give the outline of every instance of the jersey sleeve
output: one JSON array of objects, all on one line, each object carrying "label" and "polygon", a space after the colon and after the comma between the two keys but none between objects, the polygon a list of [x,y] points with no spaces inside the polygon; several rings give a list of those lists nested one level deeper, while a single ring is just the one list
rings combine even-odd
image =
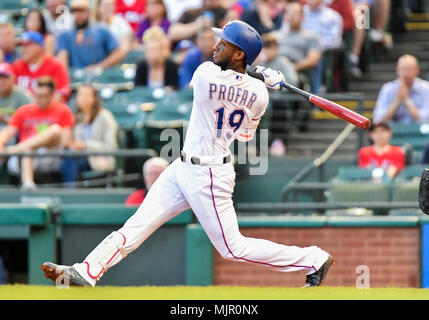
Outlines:
[{"label": "jersey sleeve", "polygon": [[199,82],[202,77],[203,77],[206,81],[208,76],[212,76],[220,72],[221,68],[213,63],[213,62],[208,61],[201,64],[198,67],[193,74],[192,78],[189,85],[192,88],[196,88],[194,87],[198,86]]}]

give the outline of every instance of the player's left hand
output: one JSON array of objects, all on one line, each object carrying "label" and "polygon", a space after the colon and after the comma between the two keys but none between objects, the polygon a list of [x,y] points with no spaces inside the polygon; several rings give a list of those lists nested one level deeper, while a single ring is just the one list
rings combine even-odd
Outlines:
[{"label": "player's left hand", "polygon": [[285,77],[283,73],[279,71],[261,66],[256,66],[254,70],[254,71],[262,74],[264,78],[264,81],[267,87],[276,90],[281,90],[282,88],[282,82],[285,82]]}]

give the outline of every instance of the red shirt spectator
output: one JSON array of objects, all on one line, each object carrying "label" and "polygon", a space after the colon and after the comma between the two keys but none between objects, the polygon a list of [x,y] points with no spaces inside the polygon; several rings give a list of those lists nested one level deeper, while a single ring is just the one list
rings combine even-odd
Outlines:
[{"label": "red shirt spectator", "polygon": [[355,19],[353,9],[354,11],[353,5],[351,0],[332,0],[332,1],[329,5],[329,7],[336,11],[342,16],[343,20],[343,31],[351,31],[355,29]]},{"label": "red shirt spectator", "polygon": [[55,93],[54,100],[65,102],[71,93],[69,76],[65,67],[57,58],[49,56],[44,53],[43,42],[43,37],[39,32],[28,31],[23,34],[21,43],[22,45],[22,58],[12,64],[12,68],[16,77],[16,83],[21,87],[33,92],[37,84],[37,78],[44,76],[49,76],[55,81]]},{"label": "red shirt spectator", "polygon": [[70,108],[65,104],[53,101],[48,108],[42,109],[36,104],[29,104],[19,107],[12,117],[8,124],[10,126],[17,128],[19,132],[19,143],[46,129],[53,124],[57,124],[64,128],[72,128],[74,121],[74,117]]},{"label": "red shirt spectator", "polygon": [[371,124],[369,131],[369,135],[374,144],[360,149],[358,155],[358,166],[362,168],[383,168],[389,177],[393,177],[405,167],[405,156],[401,147],[389,145],[389,141],[392,135],[392,131],[387,123],[380,122],[380,123]]},{"label": "red shirt spectator", "polygon": [[143,19],[146,11],[146,0],[116,0],[116,13],[121,16],[125,18],[130,24],[134,31],[136,32],[138,27],[140,23]]},{"label": "red shirt spectator", "polygon": [[140,189],[133,192],[133,193],[129,195],[125,202],[125,204],[130,206],[139,205],[143,202],[144,199],[146,194],[146,190],[144,189]]},{"label": "red shirt spectator", "polygon": [[392,146],[385,152],[380,154],[376,151],[374,146],[368,146],[360,149],[359,153],[358,162],[358,167],[369,167],[373,168],[378,167],[386,169],[392,165],[396,166],[399,172],[401,170],[405,167],[405,157],[401,147],[397,146]]}]

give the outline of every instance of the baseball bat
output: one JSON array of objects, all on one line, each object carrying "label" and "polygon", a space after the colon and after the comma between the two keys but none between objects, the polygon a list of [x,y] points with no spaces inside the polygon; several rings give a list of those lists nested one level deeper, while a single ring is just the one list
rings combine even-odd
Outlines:
[{"label": "baseball bat", "polygon": [[317,106],[354,125],[362,129],[367,129],[370,124],[370,120],[366,117],[351,110],[334,102],[313,94],[307,92],[289,84],[282,81],[282,86],[287,89],[307,99],[312,103]]},{"label": "baseball bat", "polygon": [[[315,105],[356,126],[362,129],[367,129],[370,124],[370,120],[366,117],[355,112],[332,101],[323,98],[305,91],[296,87],[285,82],[282,82],[282,87],[287,89],[305,98],[309,101]],[[263,74],[258,72],[248,70],[247,73],[251,76],[259,79],[265,82]]]}]

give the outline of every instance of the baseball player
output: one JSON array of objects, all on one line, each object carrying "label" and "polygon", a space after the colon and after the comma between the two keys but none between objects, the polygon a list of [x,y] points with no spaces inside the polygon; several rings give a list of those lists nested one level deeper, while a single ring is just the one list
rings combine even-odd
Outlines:
[{"label": "baseball player", "polygon": [[196,69],[190,84],[194,90],[193,108],[181,157],[175,160],[159,177],[134,215],[118,230],[111,233],[80,263],[67,266],[46,262],[41,266],[46,278],[56,281],[59,276],[67,277],[71,284],[78,285],[94,286],[108,269],[115,265],[136,249],[156,230],[165,223],[185,210],[191,208],[214,246],[221,256],[230,260],[249,263],[282,272],[299,271],[304,270],[306,275],[306,286],[320,286],[333,260],[328,253],[316,246],[304,247],[288,246],[261,239],[245,237],[240,233],[232,199],[235,182],[235,174],[229,147],[234,140],[248,141],[252,138],[268,104],[268,94],[266,86],[280,90],[284,75],[277,71],[270,69],[256,68],[264,74],[265,83],[246,74],[246,66],[252,64],[260,52],[262,46],[260,35],[249,25],[236,19],[226,24],[223,29],[213,28],[214,33],[220,38],[214,48],[213,58],[214,62],[204,62]]}]

